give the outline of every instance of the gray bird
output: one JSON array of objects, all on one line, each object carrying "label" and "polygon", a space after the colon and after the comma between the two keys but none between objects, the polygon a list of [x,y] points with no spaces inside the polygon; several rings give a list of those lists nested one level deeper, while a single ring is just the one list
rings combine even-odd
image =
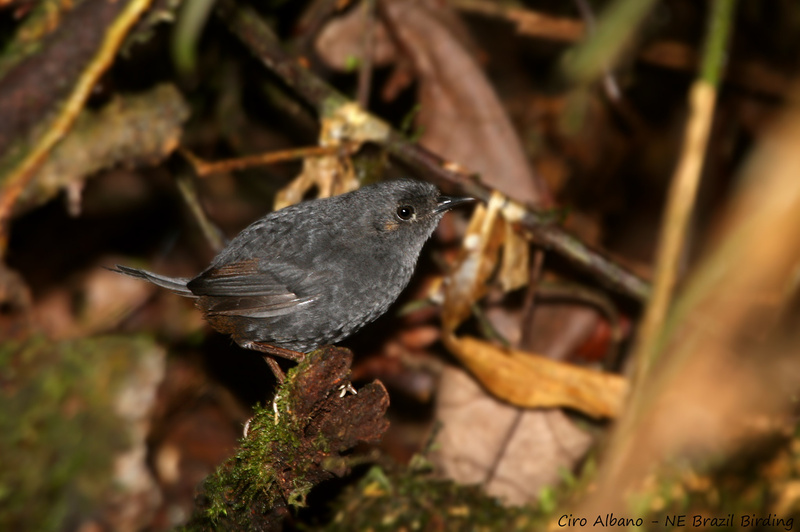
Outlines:
[{"label": "gray bird", "polygon": [[[219,332],[230,335],[240,347],[295,360],[320,346],[341,341],[384,313],[408,284],[423,246],[447,210],[473,199],[442,196],[434,185],[409,179],[377,183],[340,196],[303,202],[266,215],[239,233],[213,260],[208,268],[193,279],[168,277],[146,271],[118,265],[114,271],[149,281],[183,296],[195,298],[207,321]],[[264,357],[281,380],[282,372],[273,358]]]}]

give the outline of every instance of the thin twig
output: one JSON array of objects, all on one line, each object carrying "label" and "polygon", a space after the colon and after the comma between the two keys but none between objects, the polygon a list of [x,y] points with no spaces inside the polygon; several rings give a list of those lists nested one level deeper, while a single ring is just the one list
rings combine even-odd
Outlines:
[{"label": "thin twig", "polygon": [[296,148],[261,154],[210,162],[201,159],[187,149],[181,148],[180,152],[192,165],[200,178],[215,173],[246,169],[255,166],[272,164],[313,157],[336,155],[342,151],[342,146],[309,146],[311,147]]},{"label": "thin twig", "polygon": [[177,184],[180,192],[211,248],[215,253],[221,251],[225,244],[225,240],[220,230],[208,219],[202,206],[196,188],[195,184],[187,173],[182,173],[177,176]]},{"label": "thin twig", "polygon": [[[529,333],[532,329],[531,324],[534,309],[536,305],[536,293],[540,283],[545,253],[541,250],[535,250],[529,273],[529,281],[524,300],[522,314],[523,332],[515,348],[524,349],[530,345],[531,338]],[[522,418],[525,412],[522,408],[516,407],[512,421],[503,435],[501,443],[495,454],[482,483],[484,487],[488,486],[497,476],[501,461],[506,455],[513,439],[519,429]]]},{"label": "thin twig", "polygon": [[[619,84],[611,66],[608,63],[603,69],[601,80],[601,85],[606,96],[612,107],[617,113],[618,117],[625,122],[633,135],[642,134],[647,130],[635,109],[623,98],[623,94]],[[588,0],[574,0],[577,8],[586,26],[587,34],[589,38],[595,33],[597,25],[595,15]]]},{"label": "thin twig", "polygon": [[496,342],[505,347],[509,347],[512,345],[507,338],[496,328],[483,309],[477,303],[473,303],[471,306],[473,316],[476,318],[478,327],[483,337],[488,340]]},{"label": "thin twig", "polygon": [[531,325],[534,315],[537,299],[536,295],[540,284],[544,261],[544,251],[536,249],[534,253],[530,268],[529,277],[529,282],[525,294],[522,309],[522,320],[523,328],[521,338],[517,347],[523,350],[527,350],[531,345],[533,340],[532,336],[533,328]]},{"label": "thin twig", "polygon": [[558,41],[571,42],[579,40],[584,36],[584,24],[580,21],[574,19],[557,17],[535,10],[517,7],[506,3],[493,0],[448,0],[450,5],[461,11],[507,20],[513,23],[517,32],[523,35],[539,37]]},{"label": "thin twig", "polygon": [[690,115],[687,124],[680,158],[671,183],[657,250],[653,294],[648,304],[635,346],[634,358],[638,367],[634,383],[635,391],[641,389],[661,347],[664,327],[672,299],[680,262],[685,249],[687,230],[693,209],[706,151],[713,118],[718,86],[725,64],[725,57],[734,16],[735,0],[715,0],[712,4],[702,67],[700,76],[693,84],[690,91]]},{"label": "thin twig", "polygon": [[[308,102],[322,117],[343,105],[352,103],[337,91],[286,54],[276,36],[251,8],[236,5],[235,0],[222,0],[219,5],[218,13],[235,36],[269,69],[297,92],[298,96]],[[642,301],[648,298],[650,289],[648,283],[601,253],[591,248],[556,224],[552,211],[543,211],[510,202],[517,210],[517,218],[512,221],[538,243],[561,254],[580,267],[588,271],[610,287]],[[391,155],[437,184],[451,188],[454,184],[464,193],[487,202],[493,191],[468,172],[455,168],[437,155],[410,141],[398,132],[392,130],[382,144]],[[372,120],[380,121],[370,115],[366,115]]]}]

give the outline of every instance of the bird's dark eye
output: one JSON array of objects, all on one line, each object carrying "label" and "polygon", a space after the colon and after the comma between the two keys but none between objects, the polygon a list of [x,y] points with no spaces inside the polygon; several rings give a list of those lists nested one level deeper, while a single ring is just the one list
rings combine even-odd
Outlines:
[{"label": "bird's dark eye", "polygon": [[409,205],[404,205],[397,208],[397,216],[402,220],[408,220],[412,218],[415,214],[415,210],[413,206]]}]

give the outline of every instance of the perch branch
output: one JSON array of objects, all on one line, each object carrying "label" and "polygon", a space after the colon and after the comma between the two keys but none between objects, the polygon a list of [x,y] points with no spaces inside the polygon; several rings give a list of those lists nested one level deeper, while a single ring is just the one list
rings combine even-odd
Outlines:
[{"label": "perch branch", "polygon": [[205,161],[187,149],[180,149],[180,152],[193,167],[197,175],[202,178],[214,173],[227,172],[245,169],[255,166],[266,165],[303,159],[307,157],[312,157],[336,155],[343,150],[342,146],[310,146],[242,157],[213,161]]}]

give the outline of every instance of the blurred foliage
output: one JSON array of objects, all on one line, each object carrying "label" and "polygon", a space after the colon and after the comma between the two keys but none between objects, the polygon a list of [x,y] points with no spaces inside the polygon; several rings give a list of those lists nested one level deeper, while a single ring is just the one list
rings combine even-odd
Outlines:
[{"label": "blurred foliage", "polygon": [[115,456],[130,445],[128,428],[116,410],[117,393],[130,378],[133,363],[157,349],[152,340],[145,336],[100,337],[52,342],[39,335],[23,342],[6,342],[0,345],[0,395],[2,402],[0,413],[0,527],[4,530],[65,530],[95,511],[97,502],[115,489],[113,470]]}]

